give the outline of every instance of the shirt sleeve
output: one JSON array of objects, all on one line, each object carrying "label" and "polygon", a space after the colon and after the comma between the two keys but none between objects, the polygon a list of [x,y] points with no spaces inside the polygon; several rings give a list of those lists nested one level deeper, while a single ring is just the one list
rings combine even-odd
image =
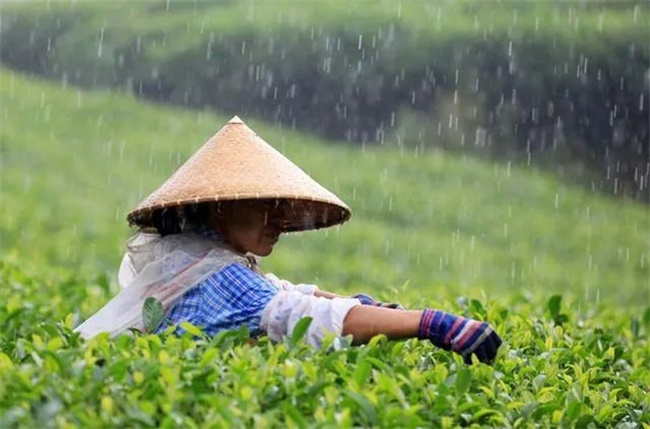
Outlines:
[{"label": "shirt sleeve", "polygon": [[323,338],[330,332],[340,336],[342,332],[344,319],[353,307],[361,304],[359,300],[352,298],[339,298],[329,299],[305,294],[295,290],[280,290],[270,301],[262,314],[260,325],[261,331],[265,331],[271,340],[278,341],[292,333],[298,321],[305,317],[311,317],[312,321],[306,334],[306,342],[312,346],[321,347]]},{"label": "shirt sleeve", "polygon": [[272,273],[265,274],[266,279],[274,285],[278,290],[285,291],[297,291],[307,295],[312,295],[319,290],[318,286],[311,284],[294,284],[286,280],[279,278]]}]

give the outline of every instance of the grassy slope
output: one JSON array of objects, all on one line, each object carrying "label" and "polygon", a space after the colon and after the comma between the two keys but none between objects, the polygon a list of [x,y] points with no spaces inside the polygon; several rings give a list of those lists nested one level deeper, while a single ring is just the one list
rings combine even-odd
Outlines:
[{"label": "grassy slope", "polygon": [[2,9],[8,13],[16,12],[23,16],[43,17],[44,12],[73,12],[83,14],[88,18],[78,23],[75,31],[86,31],[90,37],[96,37],[98,28],[113,32],[116,37],[128,37],[132,34],[166,34],[170,36],[163,45],[158,46],[160,55],[166,57],[177,54],[175,47],[186,49],[188,45],[204,41],[196,36],[196,30],[208,36],[211,31],[221,35],[280,31],[287,28],[313,29],[317,32],[325,31],[334,24],[353,19],[355,24],[349,29],[360,33],[377,31],[378,24],[406,25],[419,37],[437,39],[488,32],[509,33],[513,37],[520,31],[547,32],[552,35],[579,34],[586,37],[595,36],[594,32],[618,34],[625,33],[643,33],[647,6],[641,2],[634,7],[619,7],[601,2],[580,5],[560,2],[519,2],[483,4],[479,2],[435,3],[424,5],[419,2],[409,1],[396,3],[391,1],[356,0],[352,2],[332,2],[324,0],[308,2],[300,2],[281,0],[273,2],[204,2],[153,0],[133,2],[127,0],[108,2],[100,0],[81,0],[73,3],[53,2],[47,5],[32,2],[3,4]]},{"label": "grassy slope", "polygon": [[[266,263],[266,268],[295,281],[315,281],[329,289],[378,291],[410,281],[410,292],[424,291],[431,297],[452,297],[460,293],[475,295],[484,289],[493,298],[506,297],[514,291],[570,291],[591,301],[605,296],[627,304],[647,304],[650,256],[647,241],[650,231],[647,207],[568,188],[541,173],[439,154],[421,156],[392,149],[359,150],[340,145],[328,145],[305,134],[281,130],[252,120],[248,125],[352,206],[355,216],[341,228],[287,236]],[[1,122],[0,135],[1,172],[0,237],[3,255],[13,248],[21,261],[113,274],[121,256],[122,246],[129,233],[124,218],[129,209],[146,196],[229,118],[210,113],[186,111],[151,105],[122,94],[83,92],[28,78],[3,69],[0,74]]]}]

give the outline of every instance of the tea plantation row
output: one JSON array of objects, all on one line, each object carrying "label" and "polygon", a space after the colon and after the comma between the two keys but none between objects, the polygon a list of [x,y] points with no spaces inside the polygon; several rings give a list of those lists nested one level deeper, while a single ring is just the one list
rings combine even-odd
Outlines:
[{"label": "tea plantation row", "polygon": [[576,313],[574,300],[563,308],[555,297],[548,303],[539,297],[516,296],[500,302],[430,300],[418,303],[443,307],[491,321],[507,342],[493,367],[480,364],[466,367],[458,357],[417,340],[390,343],[378,336],[367,346],[350,348],[345,340],[330,339],[328,350],[314,351],[299,341],[299,335],[285,343],[273,344],[264,339],[251,343],[246,332],[227,332],[212,338],[193,339],[190,333],[178,338],[175,334],[122,336],[113,341],[101,336],[85,343],[71,331],[82,309],[92,307],[106,295],[100,286],[85,279],[62,275],[36,275],[21,268],[17,260],[0,262],[0,404],[0,427],[260,427],[339,427],[370,426],[393,427],[455,427],[459,425],[510,427],[650,427],[650,343],[650,308],[643,314],[629,315],[610,308],[588,306]]}]

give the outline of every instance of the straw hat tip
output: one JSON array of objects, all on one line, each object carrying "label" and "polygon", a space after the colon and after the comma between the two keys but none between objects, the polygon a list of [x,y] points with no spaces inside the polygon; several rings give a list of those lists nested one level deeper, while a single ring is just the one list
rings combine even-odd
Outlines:
[{"label": "straw hat tip", "polygon": [[238,117],[240,116],[235,116],[227,123],[230,124],[243,124],[243,121]]}]

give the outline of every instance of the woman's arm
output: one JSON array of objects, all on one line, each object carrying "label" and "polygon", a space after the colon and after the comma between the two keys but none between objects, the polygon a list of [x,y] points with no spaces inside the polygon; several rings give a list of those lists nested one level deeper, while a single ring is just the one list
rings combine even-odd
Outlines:
[{"label": "woman's arm", "polygon": [[279,291],[265,308],[260,321],[260,329],[267,333],[272,340],[277,341],[291,334],[298,321],[305,317],[311,317],[312,321],[306,333],[306,342],[320,348],[323,339],[328,332],[352,336],[354,345],[366,343],[374,336],[382,334],[391,339],[418,338],[430,340],[433,344],[446,350],[451,350],[462,355],[466,362],[471,363],[471,355],[475,353],[481,362],[489,362],[493,360],[501,341],[490,325],[481,321],[470,319],[433,309],[418,311],[401,310],[382,307],[363,305],[355,298],[327,298],[308,295],[295,291]]},{"label": "woman's arm", "polygon": [[400,339],[416,337],[418,332],[419,325],[423,312],[421,311],[397,310],[388,308],[371,306],[355,306],[348,313],[344,321],[342,335],[353,335],[353,344],[362,344],[366,343],[373,337],[379,334],[383,334],[390,339]]},{"label": "woman's arm", "polygon": [[366,343],[375,335],[382,334],[391,339],[400,339],[409,338],[428,339],[435,345],[446,350],[451,350],[462,355],[466,363],[471,364],[472,360],[471,356],[476,355],[479,361],[489,363],[493,360],[502,341],[498,335],[488,323],[462,317],[434,309],[426,309],[422,311],[414,311],[400,310],[371,306],[354,306],[348,312],[343,321],[342,335],[352,335],[354,344],[361,344]]},{"label": "woman's arm", "polygon": [[313,295],[317,297],[321,297],[329,299],[338,298],[345,298],[345,296],[340,295],[333,293],[321,290],[316,290]]}]

